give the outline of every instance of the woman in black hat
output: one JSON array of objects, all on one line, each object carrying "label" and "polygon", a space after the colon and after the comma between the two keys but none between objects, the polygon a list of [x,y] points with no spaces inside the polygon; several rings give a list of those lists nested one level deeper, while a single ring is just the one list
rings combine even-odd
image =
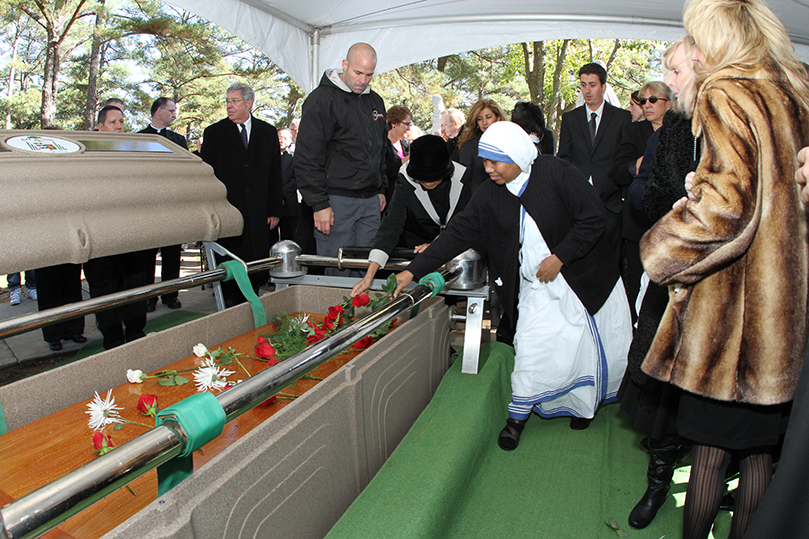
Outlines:
[{"label": "woman in black hat", "polygon": [[446,143],[440,136],[426,135],[414,140],[410,147],[410,160],[401,166],[393,194],[374,241],[369,258],[371,262],[364,278],[352,288],[352,297],[360,294],[369,288],[376,273],[387,262],[389,255],[396,246],[411,248],[417,253],[423,251],[447,224],[452,217],[463,210],[471,195],[471,190],[466,184],[466,167],[450,160]]}]

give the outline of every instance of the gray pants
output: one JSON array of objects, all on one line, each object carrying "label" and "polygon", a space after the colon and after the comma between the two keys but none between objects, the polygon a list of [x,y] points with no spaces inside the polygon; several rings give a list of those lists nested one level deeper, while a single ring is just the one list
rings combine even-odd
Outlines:
[{"label": "gray pants", "polygon": [[[380,216],[379,197],[357,198],[330,195],[329,200],[334,216],[334,224],[331,228],[328,236],[315,229],[314,233],[317,243],[317,254],[323,256],[336,257],[340,248],[347,246],[359,246],[366,247],[371,246],[376,236],[381,220]],[[325,275],[344,276],[363,276],[364,272],[326,268]]]}]

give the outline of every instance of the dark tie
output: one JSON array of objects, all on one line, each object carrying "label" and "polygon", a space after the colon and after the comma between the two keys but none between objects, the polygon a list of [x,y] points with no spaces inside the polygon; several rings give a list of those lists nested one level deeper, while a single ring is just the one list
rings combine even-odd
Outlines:
[{"label": "dark tie", "polygon": [[239,124],[241,137],[246,148],[247,146],[248,148],[248,141],[246,129],[244,124]]},{"label": "dark tie", "polygon": [[591,139],[591,143],[594,143],[596,136],[596,121],[597,115],[594,111],[593,113],[592,111],[590,121],[588,122]]}]

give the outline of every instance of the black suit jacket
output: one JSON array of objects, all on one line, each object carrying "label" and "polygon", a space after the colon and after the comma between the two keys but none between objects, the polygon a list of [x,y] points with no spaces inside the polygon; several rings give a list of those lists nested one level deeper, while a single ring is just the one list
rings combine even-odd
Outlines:
[{"label": "black suit jacket", "polygon": [[138,132],[140,133],[157,134],[161,134],[171,141],[188,150],[187,142],[185,137],[167,128],[164,131],[164,133],[160,133],[150,125]]},{"label": "black suit jacket", "polygon": [[620,214],[622,207],[621,189],[613,180],[612,173],[619,142],[625,125],[631,122],[631,116],[629,112],[613,106],[605,102],[603,112],[594,143],[590,139],[587,105],[583,105],[563,115],[557,157],[570,162],[576,166],[586,178],[592,177],[592,181],[605,207],[614,214]]},{"label": "black suit jacket", "polygon": [[201,154],[202,159],[213,167],[215,175],[227,188],[227,200],[240,211],[244,219],[244,228],[241,236],[219,239],[220,243],[238,256],[248,261],[269,257],[270,241],[268,217],[282,217],[282,180],[280,147],[276,129],[253,116],[249,146],[245,148],[237,124],[226,118],[206,128],[203,135],[204,142]]}]

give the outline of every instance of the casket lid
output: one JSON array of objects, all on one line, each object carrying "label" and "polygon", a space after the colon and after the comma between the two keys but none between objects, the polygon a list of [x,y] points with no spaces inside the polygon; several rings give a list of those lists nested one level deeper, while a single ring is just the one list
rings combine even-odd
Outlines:
[{"label": "casket lid", "polygon": [[243,223],[241,213],[227,202],[225,186],[214,176],[213,169],[198,157],[161,136],[152,134],[38,130],[0,130],[0,188],[4,194],[0,203],[0,274],[32,269],[63,263],[82,263],[91,258],[202,240],[209,241],[241,234]]}]

